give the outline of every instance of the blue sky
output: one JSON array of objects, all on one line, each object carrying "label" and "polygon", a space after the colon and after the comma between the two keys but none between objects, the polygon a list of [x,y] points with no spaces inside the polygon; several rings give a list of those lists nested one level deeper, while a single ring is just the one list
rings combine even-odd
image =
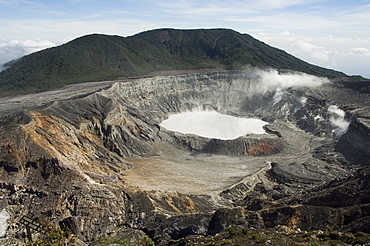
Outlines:
[{"label": "blue sky", "polygon": [[242,33],[247,33],[260,40],[272,46],[283,49],[300,58],[314,64],[342,71],[348,74],[359,74],[370,78],[370,0],[354,0],[348,1],[320,0],[261,0],[257,1],[247,0],[242,1],[236,0],[221,1],[217,0],[205,1],[195,0],[191,1],[175,0],[61,0],[57,1],[35,0],[0,0],[0,64],[23,55],[48,47],[61,44],[83,35],[93,33],[111,34],[125,36],[130,36],[142,31],[165,27],[186,29],[203,28],[230,28]]}]

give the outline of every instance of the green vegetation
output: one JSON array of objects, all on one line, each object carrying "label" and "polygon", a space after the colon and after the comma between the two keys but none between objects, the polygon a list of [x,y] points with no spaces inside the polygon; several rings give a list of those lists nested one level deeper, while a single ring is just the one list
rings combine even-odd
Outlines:
[{"label": "green vegetation", "polygon": [[283,226],[271,229],[256,229],[240,227],[229,227],[222,232],[212,237],[194,236],[189,236],[183,239],[176,241],[172,241],[169,245],[211,245],[215,246],[222,245],[247,246],[252,245],[279,245],[283,246],[292,245],[301,246],[299,245],[312,246],[324,246],[328,245],[332,246],[337,245],[337,246],[364,245],[369,245],[370,241],[370,234],[359,232],[354,234],[349,232],[339,232],[334,230],[316,231],[309,231],[309,232],[298,230],[293,230]]},{"label": "green vegetation", "polygon": [[41,239],[37,240],[34,242],[29,242],[25,245],[30,246],[57,246],[72,245],[70,246],[76,245],[74,235],[68,230],[54,229],[50,227],[51,228],[48,228],[45,234]]},{"label": "green vegetation", "polygon": [[[195,245],[211,245],[215,246],[228,245],[240,246],[259,245],[268,245],[285,246],[289,245],[302,246],[355,246],[370,245],[370,234],[362,232],[353,233],[349,232],[342,232],[331,229],[324,230],[302,231],[298,229],[291,229],[285,226],[278,226],[274,228],[264,229],[257,229],[234,226],[227,228],[214,236],[204,236],[194,235],[174,241],[170,241],[168,245],[176,246]],[[67,245],[74,246],[79,245],[74,235],[68,230],[55,229],[49,228],[44,236],[40,239],[34,242],[25,244],[28,246],[62,246]],[[111,237],[102,238],[94,245],[99,246],[107,246],[111,244],[117,244],[123,246],[155,246],[154,242],[148,236],[144,236],[137,243],[130,243],[123,239]]]},{"label": "green vegetation", "polygon": [[[67,245],[71,246],[75,246],[80,245],[76,241],[75,235],[68,230],[56,229],[49,227],[44,235],[39,239],[33,242],[27,242],[26,245],[29,246],[63,246]],[[145,236],[140,239],[140,241],[136,243],[129,243],[125,240],[119,238],[109,237],[100,239],[96,246],[107,246],[111,244],[117,244],[123,246],[153,246],[155,245],[151,238]]]},{"label": "green vegetation", "polygon": [[98,244],[95,245],[98,246],[107,246],[111,244],[117,244],[123,246],[152,246],[156,245],[154,243],[149,237],[145,236],[142,238],[141,238],[139,243],[137,244],[131,244],[126,241],[128,240],[124,240],[116,238],[108,237],[110,238],[104,238],[100,239]]},{"label": "green vegetation", "polygon": [[213,68],[234,69],[242,69],[249,65],[259,67],[274,67],[272,68],[294,70],[316,75],[332,77],[345,76],[342,73],[312,65],[290,55],[284,51],[274,48],[263,43],[246,34],[241,34],[232,30],[225,29],[191,30],[159,29],[141,33],[130,37],[111,36],[94,34],[81,37],[63,45],[34,53],[7,64],[8,68],[0,73],[0,96],[23,93],[44,91],[70,84],[82,82],[107,80],[122,77],[143,75],[153,71],[170,70],[209,69]]},{"label": "green vegetation", "polygon": [[123,246],[129,246],[129,243],[128,245],[127,240],[125,240],[114,238],[103,238],[101,239],[100,239],[98,244],[95,245],[98,246],[107,246],[111,244],[117,244]]}]

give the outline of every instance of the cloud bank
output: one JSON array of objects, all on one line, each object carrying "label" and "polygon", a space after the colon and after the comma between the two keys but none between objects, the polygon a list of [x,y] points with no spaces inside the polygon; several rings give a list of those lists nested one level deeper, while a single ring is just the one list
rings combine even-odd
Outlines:
[{"label": "cloud bank", "polygon": [[327,63],[330,59],[329,54],[330,56],[330,51],[326,50],[325,48],[306,41],[301,39],[297,40],[291,44],[290,49],[293,54],[300,54],[301,56],[308,57],[310,61],[312,61],[315,63],[321,63],[319,62]]},{"label": "cloud bank", "polygon": [[0,64],[3,64],[12,60],[15,59],[19,58],[23,56],[43,49],[51,47],[56,45],[56,44],[50,41],[46,40],[42,40],[38,39],[34,40],[26,39],[28,40],[4,40],[0,41]]},{"label": "cloud bank", "polygon": [[355,55],[363,55],[370,56],[370,50],[366,48],[362,47],[357,47],[359,48],[354,48],[350,49],[350,54]]},{"label": "cloud bank", "polygon": [[294,34],[290,31],[286,31],[279,34],[260,33],[252,36],[271,45],[282,49],[293,55],[310,63],[320,66],[334,69],[352,75],[361,75],[370,79],[370,73],[368,67],[370,55],[370,38],[357,35],[342,37],[327,35],[328,36],[310,37],[302,35]]}]

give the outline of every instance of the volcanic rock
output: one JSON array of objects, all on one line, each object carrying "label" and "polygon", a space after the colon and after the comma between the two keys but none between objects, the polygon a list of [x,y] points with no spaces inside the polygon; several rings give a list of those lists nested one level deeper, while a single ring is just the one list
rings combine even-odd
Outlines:
[{"label": "volcanic rock", "polygon": [[[20,219],[26,215],[48,225],[56,225],[65,220],[74,221],[75,232],[83,242],[92,243],[102,237],[126,230],[142,231],[160,244],[189,235],[214,235],[229,226],[239,225],[258,228],[273,227],[279,225],[305,229],[323,229],[328,226],[349,230],[368,230],[369,203],[369,170],[366,166],[370,157],[369,102],[368,96],[361,88],[361,93],[335,80],[326,80],[320,85],[287,86],[272,84],[261,87],[261,81],[253,71],[224,71],[170,76],[162,76],[70,86],[59,90],[14,98],[1,98],[0,147],[0,190],[10,217],[6,237],[24,238],[25,234]],[[166,130],[159,124],[171,114],[187,111],[195,108],[208,109],[239,117],[263,119],[270,123],[265,127],[267,134],[243,136],[233,140],[210,139]],[[328,109],[334,105],[338,108],[338,116]],[[337,123],[339,117],[348,130]],[[282,77],[287,73],[276,74]]]}]

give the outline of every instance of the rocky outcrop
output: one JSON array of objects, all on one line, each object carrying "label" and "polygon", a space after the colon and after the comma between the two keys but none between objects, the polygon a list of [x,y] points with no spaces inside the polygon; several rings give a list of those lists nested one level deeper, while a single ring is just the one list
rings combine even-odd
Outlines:
[{"label": "rocky outcrop", "polygon": [[370,122],[368,118],[363,118],[360,116],[353,119],[352,123],[349,127],[347,132],[342,136],[336,146],[336,150],[344,155],[347,159],[352,161],[356,163],[368,164],[368,158],[370,154],[370,147],[368,144],[370,141],[370,132],[369,130]]}]

